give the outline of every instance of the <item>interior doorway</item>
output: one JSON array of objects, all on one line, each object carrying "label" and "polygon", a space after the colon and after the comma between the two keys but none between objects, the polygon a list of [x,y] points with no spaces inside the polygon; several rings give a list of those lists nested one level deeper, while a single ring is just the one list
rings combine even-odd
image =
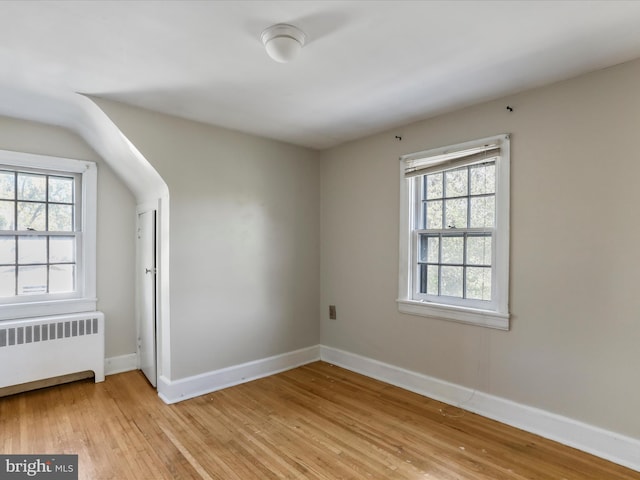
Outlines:
[{"label": "interior doorway", "polygon": [[139,367],[150,383],[155,387],[157,386],[157,318],[156,314],[157,294],[157,284],[156,209],[138,212],[137,245],[138,259],[137,263],[138,319],[137,332],[138,330],[137,349]]}]

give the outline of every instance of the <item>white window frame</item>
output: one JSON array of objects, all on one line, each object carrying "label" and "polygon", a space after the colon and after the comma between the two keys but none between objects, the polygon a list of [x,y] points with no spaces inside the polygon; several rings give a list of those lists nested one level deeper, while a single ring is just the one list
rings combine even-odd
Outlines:
[{"label": "white window frame", "polygon": [[[503,134],[458,144],[400,156],[400,223],[398,308],[401,313],[431,317],[504,330],[509,330],[509,235],[510,173],[510,136]],[[500,149],[500,153],[495,162],[496,187],[495,198],[496,210],[492,249],[492,300],[487,302],[467,301],[442,296],[435,299],[416,298],[417,254],[416,218],[419,211],[416,200],[416,179],[422,176],[407,176],[406,169],[416,162],[430,169],[438,168],[447,169],[446,165],[457,152],[483,148],[487,145],[497,145]]]},{"label": "white window frame", "polygon": [[97,167],[94,162],[18,152],[0,150],[0,165],[12,169],[40,170],[54,173],[80,175],[80,191],[76,192],[80,213],[76,259],[76,273],[77,288],[73,294],[53,295],[41,295],[0,298],[0,321],[13,319],[84,312],[95,311],[97,307],[96,290],[96,222],[97,200]]}]

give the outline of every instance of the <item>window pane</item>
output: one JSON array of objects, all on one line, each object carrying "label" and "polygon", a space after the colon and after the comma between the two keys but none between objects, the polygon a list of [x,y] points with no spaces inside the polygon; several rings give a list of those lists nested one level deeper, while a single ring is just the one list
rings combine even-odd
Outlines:
[{"label": "window pane", "polygon": [[18,173],[18,199],[21,200],[42,201],[46,201],[46,176],[34,174]]},{"label": "window pane", "polygon": [[49,202],[73,203],[73,194],[74,180],[73,178],[59,177],[49,177]]},{"label": "window pane", "polygon": [[442,229],[442,203],[441,199],[436,201],[431,201],[427,202],[427,214],[426,229]]},{"label": "window pane", "polygon": [[15,237],[0,237],[0,263],[5,265],[10,264],[15,264],[16,257],[15,256]]},{"label": "window pane", "polygon": [[495,196],[483,197],[471,198],[471,213],[470,228],[476,228],[482,227],[491,228],[494,226],[495,210]]},{"label": "window pane", "polygon": [[467,228],[467,206],[468,198],[461,198],[459,199],[445,200],[446,216],[445,214],[445,224],[446,228]]},{"label": "window pane", "polygon": [[492,244],[490,236],[469,236],[467,239],[467,264],[476,265],[491,265]]},{"label": "window pane", "polygon": [[15,267],[0,267],[0,297],[9,297],[15,295]]},{"label": "window pane", "polygon": [[48,231],[73,231],[73,205],[67,205],[49,204],[49,216]]},{"label": "window pane", "polygon": [[428,251],[428,237],[425,235],[420,235],[419,237],[418,258],[418,262],[422,263],[426,262]]},{"label": "window pane", "polygon": [[491,268],[473,267],[469,267],[467,270],[466,284],[467,292],[467,298],[472,299],[486,300],[491,301]]},{"label": "window pane", "polygon": [[430,263],[438,263],[439,259],[439,247],[440,239],[437,237],[428,237],[428,243],[427,256],[426,261]]},{"label": "window pane", "polygon": [[43,294],[47,292],[47,266],[20,266],[18,269],[18,295],[26,295]]},{"label": "window pane", "polygon": [[47,263],[47,252],[46,237],[28,237],[22,236],[18,238],[18,264],[22,265],[26,264]]},{"label": "window pane", "polygon": [[15,226],[15,202],[9,201],[0,200],[0,230],[14,230]]},{"label": "window pane", "polygon": [[30,229],[38,231],[44,231],[46,227],[45,218],[45,211],[46,213],[45,203],[30,203],[18,202],[18,230],[26,230]]},{"label": "window pane", "polygon": [[441,269],[442,278],[441,291],[441,295],[457,297],[463,297],[463,267],[442,266]]},{"label": "window pane", "polygon": [[420,235],[419,242],[419,262],[426,263],[438,263],[439,259],[439,237],[430,236],[426,235]]},{"label": "window pane", "polygon": [[445,181],[446,197],[455,197],[468,195],[468,170],[466,167],[460,169],[448,171],[445,172]]},{"label": "window pane", "polygon": [[426,265],[424,264],[419,266],[420,278],[420,285],[419,292],[424,294],[425,293],[431,295],[438,295],[439,293],[438,289],[439,277],[439,267],[432,265]]},{"label": "window pane", "polygon": [[58,263],[75,262],[75,237],[50,237],[49,242],[49,263]]},{"label": "window pane", "polygon": [[2,171],[0,174],[0,198],[5,199],[15,199],[15,177],[13,172],[8,172]]},{"label": "window pane", "polygon": [[439,295],[439,290],[438,286],[439,282],[439,266],[428,265],[426,266],[427,274],[427,289],[426,293],[430,295]]},{"label": "window pane", "polygon": [[49,279],[50,283],[49,288],[50,293],[66,293],[74,291],[75,279],[75,265],[51,265],[49,271]]},{"label": "window pane", "polygon": [[421,293],[426,293],[427,289],[428,280],[427,279],[427,265],[423,264],[419,264],[421,265],[418,265],[419,274],[418,279],[419,277],[419,287],[418,291]]},{"label": "window pane", "polygon": [[443,173],[438,173],[425,176],[425,197],[428,199],[437,199],[443,197]]},{"label": "window pane", "polygon": [[462,236],[453,237],[447,236],[442,238],[442,264],[463,264],[463,252],[464,240]]},{"label": "window pane", "polygon": [[490,164],[486,165],[478,165],[470,167],[470,187],[472,195],[486,194],[495,193],[495,164]]}]

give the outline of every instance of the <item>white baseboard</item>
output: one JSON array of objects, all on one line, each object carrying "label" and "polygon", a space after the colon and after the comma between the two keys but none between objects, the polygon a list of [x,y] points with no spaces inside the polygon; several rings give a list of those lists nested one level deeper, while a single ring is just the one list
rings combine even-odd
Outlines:
[{"label": "white baseboard", "polygon": [[578,449],[640,472],[640,440],[613,432],[552,413],[481,392],[475,392],[471,389],[341,350],[325,346],[320,346],[320,357],[324,361],[451,405],[461,405],[464,409]]},{"label": "white baseboard", "polygon": [[128,354],[115,357],[105,358],[105,375],[109,375],[135,370],[138,368],[137,363],[137,354]]},{"label": "white baseboard", "polygon": [[165,403],[171,404],[218,390],[254,380],[298,367],[305,364],[320,360],[320,346],[313,346],[291,352],[213,371],[194,376],[172,381],[161,375],[158,379],[158,394]]}]

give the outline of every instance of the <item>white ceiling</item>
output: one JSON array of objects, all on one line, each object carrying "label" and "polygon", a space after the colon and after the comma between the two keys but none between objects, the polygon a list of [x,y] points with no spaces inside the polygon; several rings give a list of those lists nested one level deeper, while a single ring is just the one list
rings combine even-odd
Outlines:
[{"label": "white ceiling", "polygon": [[[640,2],[634,1],[260,1],[4,1],[0,2],[0,89],[33,98],[44,119],[56,118],[56,110],[75,92],[104,97],[166,113],[319,149],[434,115],[640,57]],[[259,39],[263,29],[275,23],[293,23],[307,33],[308,41],[299,58],[288,64],[279,64],[268,58]],[[0,104],[0,114],[10,111],[6,93]]]}]

